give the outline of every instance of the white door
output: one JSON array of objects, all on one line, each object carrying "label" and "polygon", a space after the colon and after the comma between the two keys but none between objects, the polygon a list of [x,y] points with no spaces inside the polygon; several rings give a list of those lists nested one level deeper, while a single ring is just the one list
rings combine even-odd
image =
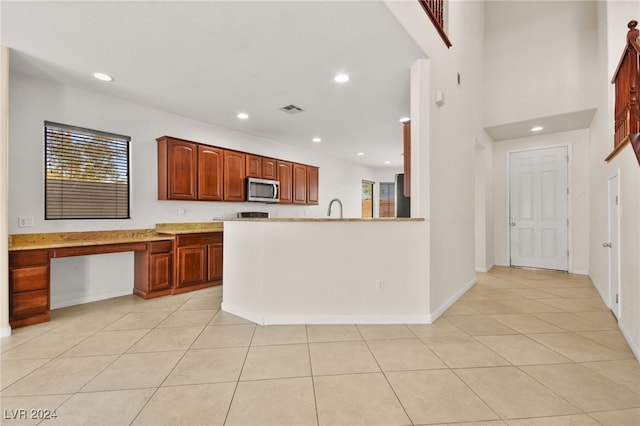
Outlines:
[{"label": "white door", "polygon": [[618,174],[616,173],[608,179],[608,241],[603,244],[604,248],[608,248],[609,254],[609,288],[610,306],[614,315],[619,318],[619,259],[619,193]]},{"label": "white door", "polygon": [[540,149],[510,153],[509,162],[510,177],[509,198],[510,260],[512,266],[517,266],[568,271],[568,150],[566,146],[554,148]]}]

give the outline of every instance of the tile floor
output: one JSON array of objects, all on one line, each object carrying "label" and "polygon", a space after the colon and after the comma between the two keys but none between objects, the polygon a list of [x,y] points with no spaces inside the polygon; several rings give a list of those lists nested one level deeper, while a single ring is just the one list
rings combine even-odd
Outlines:
[{"label": "tile floor", "polygon": [[[454,424],[495,425],[640,425],[640,367],[588,278],[569,274],[501,268],[496,268],[487,274],[478,274],[478,283],[432,325],[328,325],[258,326],[220,311],[221,289],[216,288],[146,301],[130,296],[52,311],[51,322],[15,330],[13,335],[1,340],[1,367],[2,424],[13,425],[321,425],[370,426]],[[56,419],[39,420],[48,410],[55,411]]]}]

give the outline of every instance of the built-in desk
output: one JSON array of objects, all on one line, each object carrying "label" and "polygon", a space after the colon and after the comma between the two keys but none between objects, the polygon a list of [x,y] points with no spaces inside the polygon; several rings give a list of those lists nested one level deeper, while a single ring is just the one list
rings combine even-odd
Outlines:
[{"label": "built-in desk", "polygon": [[145,299],[198,289],[222,283],[222,236],[218,234],[219,268],[198,282],[184,282],[183,276],[190,277],[189,273],[190,269],[200,270],[189,265],[187,272],[177,270],[186,262],[174,261],[177,256],[192,259],[181,251],[176,255],[177,246],[176,239],[183,234],[192,234],[205,235],[222,232],[222,224],[207,223],[203,224],[160,224],[157,229],[49,233],[31,234],[15,234],[10,236],[9,245],[9,320],[12,328],[50,321],[50,281],[51,259],[75,256],[124,252],[134,252],[134,284],[133,293]]}]

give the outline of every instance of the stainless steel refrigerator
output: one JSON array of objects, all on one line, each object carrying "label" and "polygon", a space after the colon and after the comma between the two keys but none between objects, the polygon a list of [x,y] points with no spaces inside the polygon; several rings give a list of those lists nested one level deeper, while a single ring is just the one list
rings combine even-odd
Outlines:
[{"label": "stainless steel refrigerator", "polygon": [[396,186],[395,190],[396,200],[395,206],[396,210],[396,217],[410,217],[410,197],[404,197],[404,174],[397,174],[395,181]]}]

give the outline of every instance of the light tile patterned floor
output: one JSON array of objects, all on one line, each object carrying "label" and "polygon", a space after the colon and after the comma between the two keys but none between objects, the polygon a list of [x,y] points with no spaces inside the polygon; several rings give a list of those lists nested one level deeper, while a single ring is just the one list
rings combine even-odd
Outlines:
[{"label": "light tile patterned floor", "polygon": [[[640,366],[587,277],[560,273],[501,268],[495,268],[488,274],[478,274],[478,283],[433,325],[332,325],[258,326],[220,310],[221,287],[146,301],[130,296],[52,311],[52,322],[14,330],[13,335],[0,341],[1,353],[2,424],[11,425],[296,425],[343,425],[347,426],[460,424],[525,426],[530,425],[640,425]],[[30,409],[54,410],[58,418],[40,421],[31,415],[47,413]]]}]

